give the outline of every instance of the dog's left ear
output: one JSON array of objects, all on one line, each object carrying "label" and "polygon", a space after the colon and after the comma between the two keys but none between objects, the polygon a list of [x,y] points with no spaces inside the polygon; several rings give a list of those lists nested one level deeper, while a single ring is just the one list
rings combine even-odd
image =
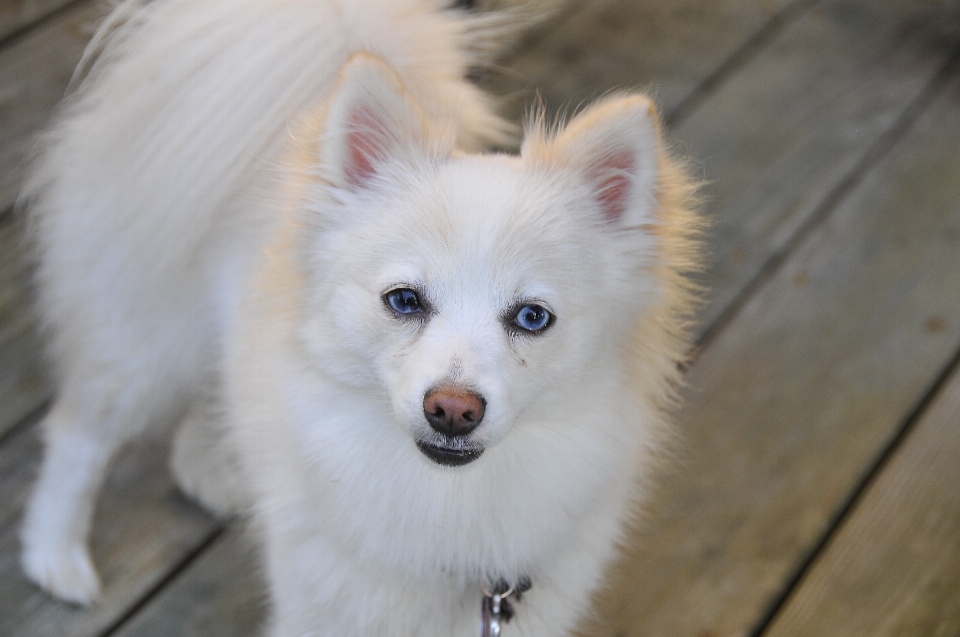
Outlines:
[{"label": "dog's left ear", "polygon": [[421,111],[405,91],[397,74],[383,61],[369,54],[359,53],[349,59],[339,73],[338,84],[329,103],[324,125],[325,132],[320,151],[320,170],[326,181],[337,188],[355,190],[365,188],[388,161],[419,151],[425,147],[426,124]]},{"label": "dog's left ear", "polygon": [[656,190],[658,174],[659,125],[655,108],[648,98],[636,95],[611,97],[579,114],[561,132],[551,139],[541,125],[526,137],[520,154],[528,161],[565,166],[577,171],[590,189],[605,222],[613,227],[631,227],[649,223],[656,204]]}]

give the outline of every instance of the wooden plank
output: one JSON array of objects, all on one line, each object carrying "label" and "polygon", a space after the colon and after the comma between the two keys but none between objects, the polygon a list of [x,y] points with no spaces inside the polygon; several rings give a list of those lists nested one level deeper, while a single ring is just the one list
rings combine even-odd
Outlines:
[{"label": "wooden plank", "polygon": [[26,246],[23,240],[23,217],[9,215],[0,219],[0,437],[24,417],[38,408],[51,395],[50,385],[41,359],[39,341],[36,331],[36,318],[31,311],[28,290],[28,269],[25,258]]},{"label": "wooden plank", "polygon": [[[955,635],[960,633],[960,393],[960,375],[955,375],[864,495],[823,554],[818,559],[766,634],[775,637],[810,635],[868,635],[878,637],[901,635]],[[871,180],[874,188],[885,190],[891,206],[903,215],[915,216],[918,204],[924,209],[923,222],[942,231],[929,245],[913,244],[914,258],[936,261],[938,256],[924,257],[921,251],[960,250],[960,161],[955,150],[960,144],[960,90],[955,88],[921,121],[909,144],[898,153],[901,160]],[[929,332],[944,329],[945,321],[956,321],[956,309],[950,314],[931,313],[924,328]],[[899,172],[898,186],[888,187],[882,179]],[[931,286],[926,293],[934,297],[940,293]],[[933,277],[950,286],[950,277]],[[911,241],[906,233],[894,239]]]},{"label": "wooden plank", "polygon": [[692,94],[717,67],[786,7],[797,3],[790,0],[716,0],[709,2],[694,0],[601,0],[582,4],[580,9],[549,30],[537,30],[513,50],[502,63],[503,74],[491,77],[487,85],[496,94],[508,96],[507,113],[517,121],[524,116],[532,98],[539,94],[550,113],[577,107],[611,89],[647,87],[653,90],[662,106],[670,111]]},{"label": "wooden plank", "polygon": [[711,265],[703,280],[710,292],[703,325],[711,324],[775,254],[784,248],[824,201],[837,190],[892,127],[952,53],[959,38],[958,27],[946,4],[913,2],[883,3],[863,1],[825,0],[784,30],[778,40],[727,82],[697,112],[678,127],[676,133],[702,165],[707,181],[708,210],[715,224],[711,234]]},{"label": "wooden plank", "polygon": [[186,637],[237,637],[260,634],[266,614],[266,589],[258,567],[258,556],[238,523],[221,537],[214,546],[188,568],[173,586],[166,589],[142,612],[115,634],[115,637],[157,637],[167,635]]},{"label": "wooden plank", "polygon": [[890,637],[902,635],[954,636],[960,632],[960,461],[960,438],[957,434],[957,424],[960,420],[960,377],[956,377],[862,499],[854,514],[815,565],[766,634],[775,637],[810,635],[869,635],[873,637]]},{"label": "wooden plank", "polygon": [[92,552],[105,586],[103,600],[88,611],[53,601],[24,578],[18,561],[19,543],[17,538],[24,504],[35,474],[41,451],[37,427],[29,426],[15,431],[0,448],[0,634],[10,637],[48,635],[83,637],[98,635],[125,615],[127,611],[170,573],[215,531],[216,525],[209,517],[177,492],[166,470],[167,444],[147,439],[126,452],[110,476],[99,503],[94,524]]},{"label": "wooden plank", "polygon": [[39,28],[33,33],[0,52],[0,214],[12,204],[18,193],[23,173],[23,165],[35,135],[47,122],[56,105],[62,97],[77,62],[91,34],[90,26],[102,11],[93,0],[80,3]]},{"label": "wooden plank", "polygon": [[7,0],[0,3],[0,40],[29,27],[34,23],[69,4],[70,0]]},{"label": "wooden plank", "polygon": [[[955,151],[960,140],[960,95],[955,88],[936,102],[929,113],[823,224],[814,230],[782,269],[745,305],[736,320],[714,340],[691,369],[687,405],[680,417],[680,430],[685,440],[683,468],[661,481],[655,516],[629,540],[636,554],[621,565],[606,609],[614,618],[607,634],[658,636],[747,635],[843,505],[850,492],[960,345],[960,245],[960,158]],[[817,635],[871,634],[811,631]],[[883,608],[863,609],[881,615]]]}]

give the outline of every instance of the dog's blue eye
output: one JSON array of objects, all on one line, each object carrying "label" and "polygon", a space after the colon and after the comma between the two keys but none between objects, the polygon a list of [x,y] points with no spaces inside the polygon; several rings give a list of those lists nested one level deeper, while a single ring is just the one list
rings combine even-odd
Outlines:
[{"label": "dog's blue eye", "polygon": [[543,331],[549,324],[551,319],[551,315],[546,309],[539,305],[533,304],[522,306],[515,316],[513,322],[514,325],[527,332],[536,333]]},{"label": "dog's blue eye", "polygon": [[407,288],[400,288],[387,292],[384,296],[385,301],[390,308],[399,314],[405,315],[416,314],[423,311],[418,295],[415,291]]}]

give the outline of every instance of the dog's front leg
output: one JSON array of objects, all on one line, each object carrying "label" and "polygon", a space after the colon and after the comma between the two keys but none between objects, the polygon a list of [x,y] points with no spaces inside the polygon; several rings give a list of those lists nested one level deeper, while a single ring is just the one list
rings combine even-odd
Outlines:
[{"label": "dog's front leg", "polygon": [[100,583],[89,553],[87,542],[95,501],[110,462],[122,440],[78,424],[76,412],[66,400],[58,400],[43,424],[46,445],[40,477],[28,506],[21,535],[23,567],[29,578],[56,597],[72,603],[88,605],[98,599],[100,592]]}]

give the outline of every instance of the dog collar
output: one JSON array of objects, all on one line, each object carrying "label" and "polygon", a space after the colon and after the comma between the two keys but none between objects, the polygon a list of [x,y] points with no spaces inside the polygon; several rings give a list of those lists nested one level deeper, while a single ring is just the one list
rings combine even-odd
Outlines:
[{"label": "dog collar", "polygon": [[481,605],[481,612],[479,630],[480,637],[499,637],[502,624],[508,623],[515,613],[513,605],[508,598],[512,596],[514,601],[518,602],[522,599],[522,594],[531,588],[532,583],[529,577],[521,576],[514,585],[503,579],[499,580],[492,590],[493,592],[488,591],[481,581],[480,587],[483,594]]}]

